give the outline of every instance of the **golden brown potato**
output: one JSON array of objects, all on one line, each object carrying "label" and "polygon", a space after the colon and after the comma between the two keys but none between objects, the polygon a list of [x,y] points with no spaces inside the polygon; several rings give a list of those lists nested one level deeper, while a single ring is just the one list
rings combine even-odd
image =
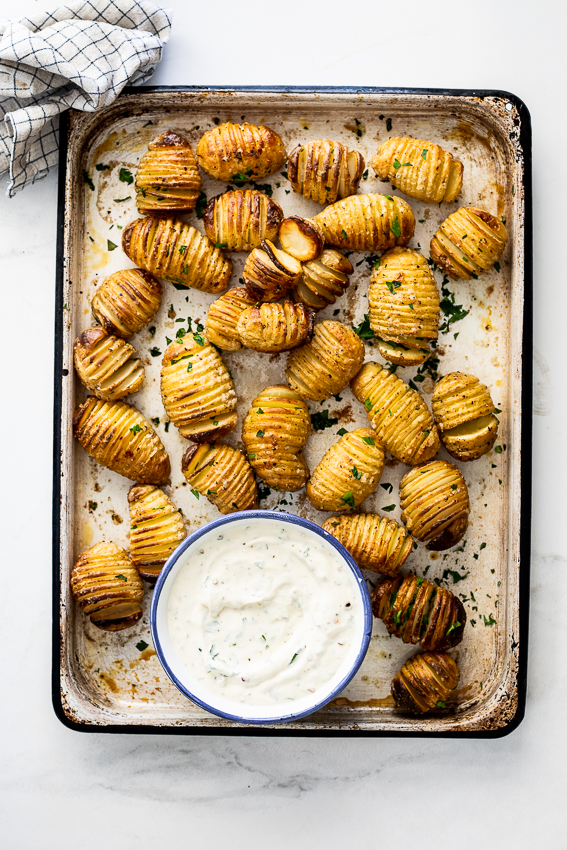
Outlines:
[{"label": "golden brown potato", "polygon": [[279,225],[283,218],[281,207],[267,195],[255,190],[235,190],[226,192],[210,200],[204,210],[203,221],[207,235],[218,247],[232,251],[249,251],[260,246],[264,239],[272,240],[277,236]]},{"label": "golden brown potato", "polygon": [[342,436],[327,451],[313,472],[306,489],[307,496],[312,504],[319,510],[332,511],[357,508],[378,487],[384,464],[384,452],[373,431],[369,429],[357,429]]},{"label": "golden brown potato", "polygon": [[404,643],[421,644],[422,649],[429,650],[446,651],[461,642],[466,622],[466,613],[461,601],[448,590],[411,573],[395,578],[384,578],[374,589],[371,594],[372,607],[374,615],[383,621],[389,633],[401,638]]},{"label": "golden brown potato", "polygon": [[199,499],[199,494],[207,497],[224,515],[237,511],[250,510],[258,507],[258,498],[255,480],[250,466],[242,453],[228,445],[204,443],[200,445],[188,448],[182,457],[182,471],[195,496]]},{"label": "golden brown potato", "polygon": [[450,214],[440,226],[430,243],[430,253],[433,261],[454,280],[476,278],[483,271],[491,268],[498,259],[507,241],[507,231],[504,223],[489,213],[475,207],[463,207]]},{"label": "golden brown potato", "polygon": [[240,183],[265,177],[280,169],[285,162],[286,152],[280,136],[269,127],[261,125],[257,126],[249,123],[237,124],[228,122],[219,125],[208,131],[201,137],[196,150],[198,162],[202,169],[211,176],[222,181]]},{"label": "golden brown potato", "polygon": [[312,341],[289,353],[286,375],[289,384],[302,398],[320,401],[337,394],[346,387],[350,380],[359,371],[364,359],[364,347],[359,337],[348,327],[337,321],[325,321],[315,325]]},{"label": "golden brown potato", "polygon": [[162,292],[162,284],[148,271],[139,268],[121,270],[110,275],[97,289],[91,303],[92,312],[95,318],[108,333],[125,339],[138,332],[150,321],[160,308]]},{"label": "golden brown potato", "polygon": [[206,442],[226,436],[235,428],[237,421],[236,405],[237,400],[233,381],[221,357],[212,345],[199,333],[186,333],[182,339],[171,343],[166,350],[162,361],[161,380],[161,394],[166,413],[179,430],[181,435],[195,442]]},{"label": "golden brown potato", "polygon": [[140,389],[144,381],[145,371],[133,347],[122,339],[108,333],[100,326],[83,331],[74,343],[74,363],[79,378],[89,391],[99,398],[109,401],[116,400],[136,392]]},{"label": "golden brown potato", "polygon": [[497,437],[499,421],[494,414],[495,408],[489,389],[474,376],[458,372],[453,372],[441,378],[436,384],[432,398],[432,411],[440,433],[440,437],[448,452],[459,461],[469,461],[477,459],[491,449]]},{"label": "golden brown potato", "polygon": [[72,570],[71,577],[71,588],[73,596],[82,610],[98,628],[108,631],[120,630],[135,624],[142,616],[143,583],[139,575],[127,553],[113,543],[97,543],[80,555]]},{"label": "golden brown potato", "polygon": [[184,137],[172,131],[167,131],[152,140],[148,146],[148,150],[142,157],[138,166],[135,183],[137,207],[140,214],[188,212],[194,210],[201,191],[202,183],[193,151],[189,141]]},{"label": "golden brown potato", "polygon": [[316,260],[302,264],[302,276],[293,289],[293,296],[296,301],[300,301],[314,310],[318,311],[331,304],[346,291],[350,282],[349,277],[354,271],[349,259],[331,247],[323,250]]},{"label": "golden brown potato", "polygon": [[262,352],[272,353],[290,350],[311,339],[313,334],[314,320],[314,312],[303,305],[286,300],[283,304],[269,303],[249,307],[242,312],[237,324],[237,332],[242,343],[247,348]]},{"label": "golden brown potato", "polygon": [[338,141],[317,139],[294,148],[288,157],[288,176],[295,192],[321,204],[333,203],[337,200],[356,194],[365,166],[364,158],[358,151],[350,151]]},{"label": "golden brown potato", "polygon": [[351,388],[354,394],[365,406],[368,412],[368,417],[380,441],[393,457],[405,464],[412,465],[428,460],[436,454],[439,448],[439,437],[432,417],[426,404],[419,394],[391,372],[373,361],[366,363],[351,382]]},{"label": "golden brown potato", "polygon": [[361,568],[373,570],[389,576],[395,576],[411,552],[413,545],[412,539],[404,528],[395,521],[375,514],[363,514],[359,513],[329,517],[321,527],[336,538],[350,553]]},{"label": "golden brown potato", "polygon": [[436,460],[414,467],[400,481],[400,505],[402,509],[402,519],[411,534],[420,541],[426,543],[429,550],[442,550],[450,548],[461,540],[467,528],[470,509],[468,490],[464,478],[454,464],[441,460]]},{"label": "golden brown potato", "polygon": [[269,486],[284,491],[295,491],[304,486],[309,476],[309,471],[302,452],[311,430],[310,416],[306,405],[295,392],[285,385],[277,385],[264,389],[252,403],[243,424],[242,437],[251,466],[259,477],[266,481]]},{"label": "golden brown potato", "polygon": [[440,310],[437,284],[424,257],[413,249],[397,247],[383,254],[372,273],[368,295],[370,326],[378,339],[378,347],[381,355],[387,360],[400,365],[419,365],[430,355],[429,340],[437,340]]},{"label": "golden brown potato", "polygon": [[379,179],[389,182],[410,197],[429,203],[452,202],[460,193],[462,188],[463,164],[440,146],[429,141],[407,137],[399,138],[394,137],[387,140],[378,147],[371,163]]},{"label": "golden brown potato", "polygon": [[130,548],[132,561],[143,579],[154,585],[164,564],[174,550],[187,535],[182,515],[162,490],[152,485],[135,485],[128,493],[130,516]]},{"label": "golden brown potato", "polygon": [[276,248],[269,240],[263,240],[261,249],[254,249],[249,255],[246,261],[243,273],[243,281],[250,296],[257,301],[272,302],[280,300],[297,282],[301,274],[301,264],[293,257],[280,249]]},{"label": "golden brown potato", "polygon": [[456,688],[459,680],[459,672],[458,667],[454,660],[446,653],[434,652],[422,652],[407,660],[391,682],[391,692],[398,708],[407,710],[414,714],[423,714],[435,708],[445,708],[447,699],[452,691]]},{"label": "golden brown potato", "polygon": [[231,351],[239,351],[243,346],[237,331],[237,326],[240,316],[247,308],[256,304],[256,299],[250,297],[245,288],[233,288],[220,297],[210,306],[205,319],[205,334],[210,343],[224,350]]},{"label": "golden brown potato", "polygon": [[326,244],[345,249],[375,251],[406,245],[413,235],[415,227],[415,219],[409,204],[402,199],[382,194],[371,194],[353,195],[334,203],[316,215],[313,220],[322,226]]},{"label": "golden brown potato", "polygon": [[295,216],[284,218],[279,228],[279,239],[284,250],[299,261],[306,262],[317,259],[324,247],[323,227],[313,220]]},{"label": "golden brown potato", "polygon": [[228,287],[232,271],[232,264],[212,242],[204,235],[179,219],[168,217],[147,217],[138,219],[126,227],[123,232],[122,245],[124,251],[131,261],[147,271],[169,281],[191,288],[217,294]]},{"label": "golden brown potato", "polygon": [[106,402],[91,396],[76,410],[73,420],[74,433],[79,443],[99,464],[132,480],[142,483],[164,484],[168,480],[171,470],[169,457],[160,439],[150,424],[138,410],[123,401]]}]

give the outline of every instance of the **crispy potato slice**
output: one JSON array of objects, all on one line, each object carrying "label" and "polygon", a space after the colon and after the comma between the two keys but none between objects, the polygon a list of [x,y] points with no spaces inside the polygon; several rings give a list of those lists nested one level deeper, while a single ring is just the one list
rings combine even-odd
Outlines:
[{"label": "crispy potato slice", "polygon": [[243,280],[250,297],[257,301],[268,302],[274,302],[280,300],[297,282],[301,274],[301,265],[296,259],[277,248],[268,240],[263,240],[261,249],[254,249],[247,258],[243,273]]},{"label": "crispy potato slice", "polygon": [[71,572],[71,587],[72,593],[80,608],[98,628],[108,631],[120,630],[134,625],[142,616],[143,583],[127,552],[112,543],[102,542],[94,545],[80,555]]},{"label": "crispy potato slice", "polygon": [[284,250],[299,261],[306,262],[316,259],[322,252],[324,245],[323,228],[315,221],[297,216],[293,216],[284,219],[281,223],[279,230],[279,239]]},{"label": "crispy potato slice", "polygon": [[335,303],[336,298],[344,294],[350,283],[349,277],[354,271],[353,267],[348,258],[332,248],[325,248],[317,259],[302,264],[302,277],[293,289],[293,296],[296,301],[300,301],[316,311]]},{"label": "crispy potato slice", "polygon": [[406,245],[413,235],[415,227],[415,219],[409,204],[401,198],[373,193],[349,196],[332,204],[315,216],[313,220],[322,226],[326,244],[345,249],[368,251],[385,250],[398,246]]}]

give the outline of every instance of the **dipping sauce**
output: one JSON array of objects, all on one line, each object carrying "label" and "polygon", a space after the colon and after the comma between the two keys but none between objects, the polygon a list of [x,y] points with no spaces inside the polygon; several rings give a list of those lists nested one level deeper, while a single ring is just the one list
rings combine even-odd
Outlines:
[{"label": "dipping sauce", "polygon": [[170,590],[167,619],[170,638],[179,659],[202,688],[227,700],[252,706],[268,706],[311,697],[326,686],[343,668],[346,676],[359,648],[363,607],[356,577],[333,546],[317,534],[294,524],[270,519],[251,519],[225,525],[200,538],[188,551]]}]

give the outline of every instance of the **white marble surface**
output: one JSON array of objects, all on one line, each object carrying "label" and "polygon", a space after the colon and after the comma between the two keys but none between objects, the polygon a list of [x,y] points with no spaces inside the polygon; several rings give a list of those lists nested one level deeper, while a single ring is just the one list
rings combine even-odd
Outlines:
[{"label": "white marble surface", "polygon": [[[277,739],[82,735],[65,729],[53,715],[50,698],[52,368],[56,217],[56,173],[12,200],[0,199],[0,253],[4,302],[2,329],[2,437],[3,459],[2,670],[0,788],[1,845],[12,850],[116,847],[141,850],[172,845],[247,848],[391,846],[447,847],[564,848],[564,766],[567,753],[562,718],[567,693],[562,652],[567,600],[561,488],[565,465],[565,396],[561,396],[564,292],[563,245],[567,222],[564,199],[566,114],[562,101],[565,76],[565,8],[552,0],[537,3],[482,0],[468,4],[407,0],[405,4],[361,2],[321,4],[308,0],[298,7],[223,0],[208,5],[169,0],[174,10],[173,35],[155,84],[347,84],[508,89],[523,98],[532,113],[534,137],[535,289],[534,519],[528,704],[525,720],[514,734],[497,741],[383,739],[371,740]],[[0,1],[0,18],[37,9],[36,0]]]}]

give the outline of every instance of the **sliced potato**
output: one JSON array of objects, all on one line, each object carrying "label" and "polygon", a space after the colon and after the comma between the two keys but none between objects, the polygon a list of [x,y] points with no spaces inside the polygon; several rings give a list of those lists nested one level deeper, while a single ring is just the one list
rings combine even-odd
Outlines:
[{"label": "sliced potato", "polygon": [[237,331],[238,320],[245,310],[256,303],[256,299],[250,297],[246,289],[242,288],[232,288],[211,304],[207,313],[205,321],[205,333],[209,342],[221,349],[229,351],[236,351],[241,350],[243,346]]},{"label": "sliced potato", "polygon": [[307,219],[297,216],[293,216],[283,219],[279,229],[279,238],[283,248],[286,252],[301,262],[306,262],[317,259],[324,247],[324,240],[322,227],[312,220]]},{"label": "sliced potato", "polygon": [[195,495],[203,495],[224,514],[245,510],[250,510],[258,507],[258,497],[256,485],[251,467],[241,452],[228,445],[204,443],[187,449],[182,458],[182,471]]},{"label": "sliced potato", "polygon": [[348,326],[336,321],[325,321],[315,325],[312,340],[291,352],[288,358],[286,376],[289,384],[302,398],[320,401],[340,392],[358,371],[364,360],[364,347],[359,337]]},{"label": "sliced potato", "polygon": [[313,220],[322,226],[326,244],[345,249],[364,251],[386,250],[398,246],[406,245],[414,234],[415,219],[409,204],[403,199],[382,194],[370,194],[352,195],[332,204],[315,216]]},{"label": "sliced potato", "polygon": [[168,130],[151,141],[138,166],[135,183],[137,208],[140,214],[185,212],[194,210],[201,191],[202,183],[193,151],[189,142],[185,137]]},{"label": "sliced potato", "polygon": [[462,190],[463,164],[438,145],[432,142],[408,137],[391,137],[379,146],[372,160],[372,165],[379,179],[389,182],[410,197],[429,203],[452,202]]},{"label": "sliced potato", "polygon": [[133,625],[142,618],[143,583],[127,552],[112,543],[101,542],[93,546],[81,554],[73,567],[71,574],[71,587],[72,593],[80,608],[98,628],[108,631],[120,630]]},{"label": "sliced potato", "polygon": [[453,464],[440,460],[436,460],[414,467],[400,481],[400,503],[402,510],[402,520],[408,529],[419,541],[426,543],[429,550],[444,550],[453,546],[461,540],[468,526],[468,517],[470,510],[470,504],[467,486],[463,476]]},{"label": "sliced potato", "polygon": [[441,378],[436,384],[432,399],[432,410],[440,432],[441,440],[451,455],[461,461],[469,461],[477,459],[491,449],[496,439],[498,431],[498,421],[493,414],[495,408],[488,388],[475,376],[459,372],[453,372]]},{"label": "sliced potato", "polygon": [[295,147],[289,155],[288,164],[288,176],[294,190],[305,197],[321,204],[328,204],[356,193],[365,168],[364,157],[357,151],[351,151],[339,142],[325,139],[317,139]]},{"label": "sliced potato", "polygon": [[384,464],[384,452],[373,431],[369,429],[357,429],[342,436],[327,451],[313,472],[306,489],[307,496],[312,505],[319,510],[332,511],[357,508],[378,487]]},{"label": "sliced potato", "polygon": [[414,541],[404,528],[395,521],[375,514],[363,514],[359,513],[331,517],[321,526],[331,534],[349,551],[360,567],[373,570],[389,576],[396,576],[412,550]]},{"label": "sliced potato", "polygon": [[140,389],[144,381],[145,371],[134,349],[130,344],[99,327],[86,330],[74,341],[74,365],[81,381],[96,397],[110,401],[119,399],[136,392]]},{"label": "sliced potato", "polygon": [[272,240],[276,237],[283,213],[279,205],[267,195],[257,190],[237,190],[226,192],[210,200],[204,210],[203,221],[207,235],[216,245],[231,251],[249,251],[260,246],[264,239]]},{"label": "sliced potato", "polygon": [[272,302],[280,300],[298,281],[301,273],[301,265],[296,259],[277,248],[268,240],[263,240],[262,249],[254,249],[247,258],[243,273],[243,281],[250,297],[260,302]]},{"label": "sliced potato", "polygon": [[251,124],[247,122],[240,124],[226,122],[211,129],[202,136],[196,148],[197,159],[202,169],[211,176],[222,181],[240,183],[265,177],[280,169],[285,164],[286,152],[282,140],[276,132],[267,126]]},{"label": "sliced potato", "polygon": [[314,310],[318,311],[331,304],[346,291],[350,282],[349,276],[353,273],[354,269],[348,258],[332,248],[325,248],[317,259],[302,264],[302,276],[293,289],[293,296],[296,301],[300,301]]},{"label": "sliced potato", "polygon": [[121,270],[110,275],[97,289],[91,303],[92,312],[95,318],[108,333],[126,339],[146,326],[161,307],[162,285],[148,270],[138,268]]},{"label": "sliced potato", "polygon": [[286,300],[283,304],[267,303],[249,307],[242,312],[237,323],[237,332],[241,342],[246,348],[261,352],[272,353],[286,351],[294,348],[311,339],[313,334],[314,320],[314,312],[302,305]]},{"label": "sliced potato", "polygon": [[152,485],[136,485],[129,490],[128,497],[130,516],[130,547],[132,560],[142,578],[151,583],[155,583],[163,566],[170,555],[187,535],[182,515],[165,493],[160,489]]},{"label": "sliced potato", "polygon": [[507,231],[503,222],[484,210],[472,207],[462,207],[447,217],[433,237],[430,244],[431,259],[447,274],[454,280],[475,278],[483,271],[491,268],[498,259],[507,242]]},{"label": "sliced potato", "polygon": [[391,685],[391,692],[398,708],[407,710],[414,714],[423,714],[437,707],[445,707],[445,703],[451,692],[457,686],[459,679],[459,670],[455,661],[447,653],[435,652],[422,652],[408,659],[393,679]]}]

